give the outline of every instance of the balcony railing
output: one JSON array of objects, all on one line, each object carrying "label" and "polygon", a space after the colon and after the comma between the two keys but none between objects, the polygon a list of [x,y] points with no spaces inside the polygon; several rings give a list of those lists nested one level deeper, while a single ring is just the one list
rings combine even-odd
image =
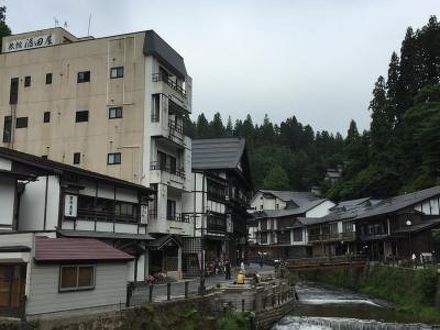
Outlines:
[{"label": "balcony railing", "polygon": [[175,213],[177,214],[167,214],[167,219],[168,221],[172,221],[184,223],[190,223],[191,218],[191,214],[179,213]]},{"label": "balcony railing", "polygon": [[185,177],[185,172],[183,168],[173,168],[169,166],[163,165],[161,162],[157,161],[152,161],[150,165],[150,170],[158,170],[166,172],[180,177],[184,179]]},{"label": "balcony railing", "polygon": [[346,232],[342,233],[338,233],[318,234],[309,234],[308,238],[309,242],[316,242],[337,241],[344,241],[354,240],[355,238],[355,232]]},{"label": "balcony railing", "polygon": [[116,214],[110,211],[95,210],[83,209],[78,209],[77,219],[80,220],[98,221],[107,222],[112,222],[131,223],[136,224],[140,222],[136,215],[126,215]]},{"label": "balcony railing", "polygon": [[187,94],[184,88],[183,88],[174,80],[168,75],[163,73],[154,73],[152,77],[153,82],[157,82],[162,81],[166,83],[168,85],[173,89],[175,90],[184,97],[188,96],[187,95]]},{"label": "balcony railing", "polygon": [[184,144],[184,129],[182,125],[179,125],[174,122],[170,120],[168,123],[169,133],[169,139],[180,144]]}]

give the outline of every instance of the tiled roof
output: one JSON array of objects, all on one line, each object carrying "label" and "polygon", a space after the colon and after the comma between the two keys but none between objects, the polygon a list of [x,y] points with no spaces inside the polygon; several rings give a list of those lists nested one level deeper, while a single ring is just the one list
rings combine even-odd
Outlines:
[{"label": "tiled roof", "polygon": [[282,217],[299,215],[303,214],[327,200],[328,199],[316,199],[318,200],[309,201],[306,203],[304,203],[300,206],[295,208],[291,208],[275,210],[264,210],[260,212],[255,213],[255,217],[260,218],[277,218]]},{"label": "tiled roof", "polygon": [[77,238],[59,238],[37,237],[35,239],[35,254],[34,258],[36,262],[50,262],[73,261],[129,261],[135,258],[134,257],[103,242],[95,239]]},{"label": "tiled roof", "polygon": [[425,200],[440,194],[440,185],[426,189],[414,192],[393,197],[382,201],[376,205],[371,207],[361,214],[357,216],[357,219],[362,219],[375,216],[380,215],[386,214],[398,211],[421,202]]},{"label": "tiled roof", "polygon": [[[56,161],[45,159],[41,157],[11,149],[0,147],[0,158],[4,158],[31,166],[32,166],[38,169],[44,170],[50,173],[56,173],[60,174],[65,173],[82,176],[114,184],[121,187],[130,188],[152,193],[155,191],[145,186],[116,178],[96,172],[91,171]],[[27,174],[32,175],[32,172]]]},{"label": "tiled roof", "polygon": [[276,197],[285,202],[292,201],[299,206],[304,203],[315,200],[320,199],[316,195],[311,192],[286,191],[264,190],[260,190],[261,192],[266,194],[270,194]]},{"label": "tiled roof", "polygon": [[245,149],[245,139],[241,138],[221,138],[217,139],[198,139],[192,140],[192,169],[233,169],[237,168]]}]

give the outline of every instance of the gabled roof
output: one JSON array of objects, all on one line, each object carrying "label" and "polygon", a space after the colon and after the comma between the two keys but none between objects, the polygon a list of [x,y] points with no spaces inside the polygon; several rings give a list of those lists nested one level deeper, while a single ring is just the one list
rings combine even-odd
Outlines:
[{"label": "gabled roof", "polygon": [[368,197],[366,198],[362,198],[360,199],[343,201],[337,204],[337,205],[330,209],[330,213],[322,217],[316,218],[307,218],[303,217],[298,219],[302,224],[307,225],[312,225],[336,221],[347,220],[355,218],[357,216],[373,205],[375,201]]},{"label": "gabled roof", "polygon": [[[45,171],[48,173],[61,174],[65,173],[84,177],[96,180],[101,180],[104,182],[127,188],[131,188],[142,191],[146,193],[153,193],[154,191],[147,187],[127,181],[95,172],[87,170],[74,166],[51,160],[46,159],[30,154],[2,147],[0,147],[0,158],[4,158],[19,163]],[[32,173],[27,173],[27,175],[32,175]]]},{"label": "gabled roof", "polygon": [[425,200],[440,194],[440,185],[426,189],[414,192],[393,197],[382,201],[376,205],[371,207],[357,217],[357,219],[362,219],[370,217],[392,213],[403,209],[421,202]]},{"label": "gabled roof", "polygon": [[59,238],[37,237],[35,239],[35,254],[34,258],[36,262],[50,262],[73,261],[129,261],[135,258],[134,257],[103,242],[95,239],[77,238]]},{"label": "gabled roof", "polygon": [[363,197],[365,198],[361,198],[352,200],[342,201],[340,202],[331,209],[346,209],[350,208],[355,207],[368,201],[372,198],[370,197]]},{"label": "gabled roof", "polygon": [[320,198],[311,192],[286,191],[264,190],[258,190],[261,192],[265,194],[270,194],[285,202],[293,201],[293,202],[299,206],[300,206],[311,201],[317,200]]},{"label": "gabled roof", "polygon": [[147,246],[151,249],[156,250],[160,250],[164,247],[166,246],[173,245],[181,247],[182,246],[182,242],[175,236],[171,235],[165,235],[163,236],[158,238],[154,240],[147,243]]},{"label": "gabled roof", "polygon": [[192,140],[192,169],[236,169],[238,166],[245,151],[245,139],[241,138],[220,138],[216,139],[196,139]]},{"label": "gabled roof", "polygon": [[256,218],[277,218],[281,217],[294,216],[303,214],[324,202],[328,200],[326,199],[317,199],[315,200],[306,202],[296,208],[292,208],[273,210],[264,210],[260,212],[255,213]]}]

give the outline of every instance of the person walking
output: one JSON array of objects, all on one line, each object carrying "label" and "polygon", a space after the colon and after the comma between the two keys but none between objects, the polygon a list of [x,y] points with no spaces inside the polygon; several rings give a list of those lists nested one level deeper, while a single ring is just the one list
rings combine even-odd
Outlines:
[{"label": "person walking", "polygon": [[228,258],[227,260],[226,258],[225,263],[225,279],[227,280],[231,280],[231,264]]}]

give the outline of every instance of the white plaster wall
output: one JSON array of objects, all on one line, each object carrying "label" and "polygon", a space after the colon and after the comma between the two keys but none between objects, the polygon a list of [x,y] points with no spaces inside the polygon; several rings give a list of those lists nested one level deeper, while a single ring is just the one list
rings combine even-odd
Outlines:
[{"label": "white plaster wall", "polygon": [[19,220],[19,230],[52,230],[57,225],[58,219],[59,197],[59,182],[57,177],[53,176],[49,176],[48,183],[47,204],[46,227],[44,227],[45,192],[46,190],[46,176],[40,176],[36,181],[26,184],[25,189],[21,198]]},{"label": "white plaster wall", "polygon": [[9,160],[2,158],[0,158],[0,170],[4,170],[11,171],[12,162]]},{"label": "white plaster wall", "polygon": [[14,210],[15,192],[16,192],[15,187],[16,180],[13,178],[0,177],[0,225],[11,226],[12,229],[13,221]]},{"label": "white plaster wall", "polygon": [[328,200],[327,200],[323,202],[310,210],[306,212],[306,217],[321,217],[326,215],[329,213],[329,209],[336,205],[332,202]]},{"label": "white plaster wall", "polygon": [[58,225],[60,198],[60,186],[59,177],[55,176],[50,176],[49,179],[48,192],[47,207],[47,211],[46,226],[45,230],[51,230],[55,229]]}]

